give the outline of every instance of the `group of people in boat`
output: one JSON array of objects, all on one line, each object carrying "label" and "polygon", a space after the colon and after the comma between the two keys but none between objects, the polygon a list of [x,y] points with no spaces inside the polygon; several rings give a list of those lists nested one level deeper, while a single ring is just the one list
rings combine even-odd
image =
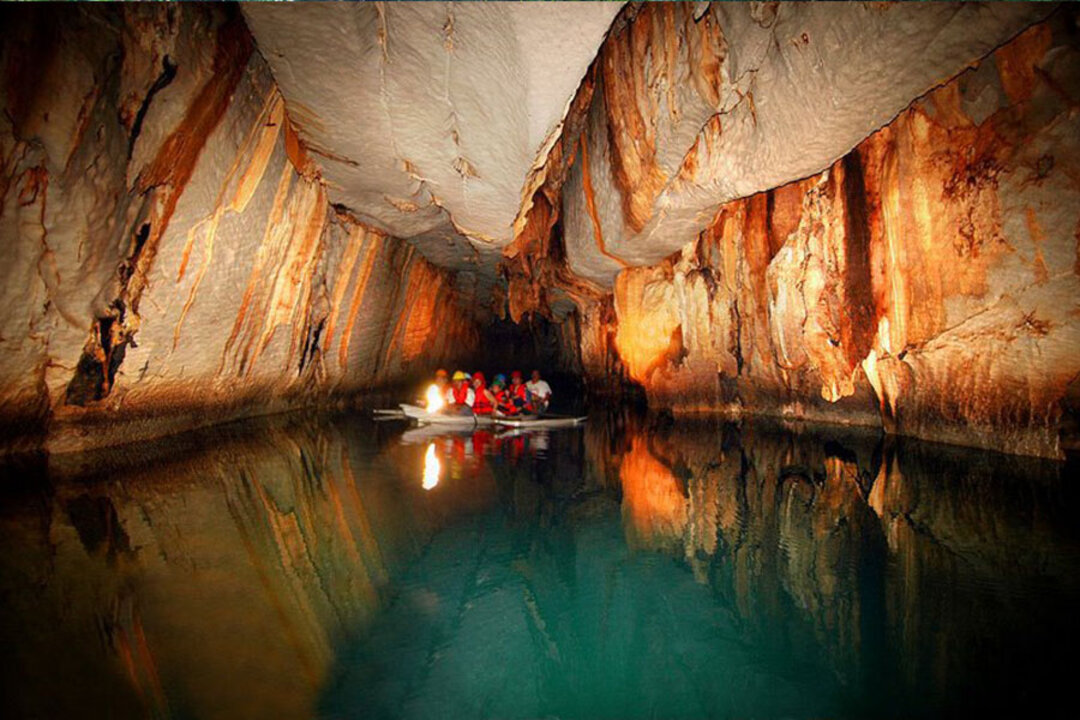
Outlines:
[{"label": "group of people in boat", "polygon": [[428,391],[428,409],[441,412],[445,414],[518,416],[544,413],[549,407],[552,394],[550,385],[542,379],[539,370],[533,370],[529,381],[525,382],[520,371],[512,371],[508,382],[505,375],[497,374],[488,386],[483,372],[467,373],[459,369],[450,376],[444,369],[436,371],[435,382]]}]

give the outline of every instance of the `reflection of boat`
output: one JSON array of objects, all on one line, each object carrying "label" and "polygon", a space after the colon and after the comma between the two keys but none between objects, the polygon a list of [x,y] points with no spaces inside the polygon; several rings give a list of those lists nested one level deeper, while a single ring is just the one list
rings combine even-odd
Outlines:
[{"label": "reflection of boat", "polygon": [[437,413],[431,413],[422,407],[402,403],[400,407],[405,416],[423,423],[437,424],[444,426],[468,428],[478,426],[485,426],[496,424],[509,427],[522,428],[552,428],[576,426],[584,422],[587,417],[557,416],[548,415],[542,416],[501,417],[468,415],[445,415]]},{"label": "reflection of boat", "polygon": [[584,423],[587,418],[583,416],[576,417],[544,415],[546,416],[500,417],[495,420],[497,424],[515,428],[552,428],[577,426]]},{"label": "reflection of boat", "polygon": [[474,431],[473,427],[460,427],[432,424],[422,424],[405,431],[400,438],[401,444],[423,444],[438,438],[460,436],[471,436]]}]

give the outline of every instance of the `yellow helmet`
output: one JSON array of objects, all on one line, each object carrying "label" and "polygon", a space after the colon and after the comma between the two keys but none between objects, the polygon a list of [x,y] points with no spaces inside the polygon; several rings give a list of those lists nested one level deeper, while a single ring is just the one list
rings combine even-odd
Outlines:
[{"label": "yellow helmet", "polygon": [[452,379],[453,381],[466,380],[469,378],[463,371],[458,370],[453,374]]}]

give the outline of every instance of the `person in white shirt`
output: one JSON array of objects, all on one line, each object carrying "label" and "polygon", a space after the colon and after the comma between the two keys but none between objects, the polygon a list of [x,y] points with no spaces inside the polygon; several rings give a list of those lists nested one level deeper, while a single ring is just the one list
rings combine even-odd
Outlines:
[{"label": "person in white shirt", "polygon": [[541,378],[541,373],[537,370],[532,370],[531,379],[526,385],[528,391],[538,412],[546,412],[549,406],[552,393],[550,385]]}]

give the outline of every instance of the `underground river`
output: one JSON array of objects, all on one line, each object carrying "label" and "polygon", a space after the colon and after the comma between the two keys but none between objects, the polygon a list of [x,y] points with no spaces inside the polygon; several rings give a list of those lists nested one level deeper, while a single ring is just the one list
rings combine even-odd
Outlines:
[{"label": "underground river", "polygon": [[585,428],[543,432],[440,433],[356,416],[284,415],[104,452],[11,463],[3,467],[1,572],[4,714],[23,717],[724,717],[897,717],[1050,711],[1070,695],[1080,584],[1076,489],[1064,482],[1071,466],[825,427],[730,424],[623,416],[592,418]]}]

